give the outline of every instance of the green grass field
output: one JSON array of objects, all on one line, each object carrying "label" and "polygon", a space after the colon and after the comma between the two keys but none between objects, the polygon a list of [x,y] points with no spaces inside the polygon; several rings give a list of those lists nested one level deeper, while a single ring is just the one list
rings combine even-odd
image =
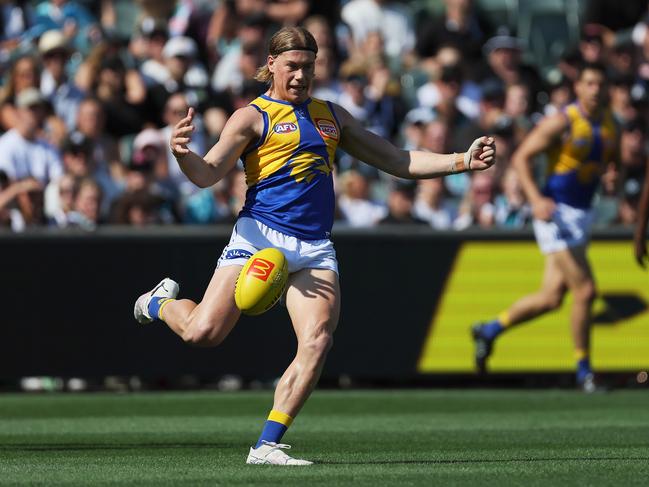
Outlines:
[{"label": "green grass field", "polygon": [[294,445],[294,455],[318,462],[314,467],[245,466],[248,447],[255,441],[272,400],[270,392],[212,393],[185,393],[0,395],[0,485],[168,485],[428,485],[524,486],[593,485],[627,486],[647,485],[649,476],[649,391],[622,391],[588,396],[570,391],[452,390],[392,391],[317,391],[283,440]]}]

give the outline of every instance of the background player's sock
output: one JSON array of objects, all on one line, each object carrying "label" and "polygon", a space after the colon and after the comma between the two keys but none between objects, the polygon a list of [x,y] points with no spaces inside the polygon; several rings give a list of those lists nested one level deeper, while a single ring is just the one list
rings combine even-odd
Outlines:
[{"label": "background player's sock", "polygon": [[262,441],[277,443],[279,443],[284,434],[293,421],[292,417],[286,414],[276,410],[271,410],[255,448],[257,448],[262,445]]},{"label": "background player's sock", "polygon": [[162,312],[165,306],[169,303],[176,300],[168,297],[152,297],[148,305],[148,312],[151,318],[156,319],[162,320]]},{"label": "background player's sock", "polygon": [[583,382],[587,375],[592,374],[592,368],[591,368],[589,356],[587,351],[578,348],[575,352],[575,357],[577,361],[577,373],[576,371],[577,380],[579,383]]},{"label": "background player's sock", "polygon": [[484,324],[481,330],[482,335],[486,338],[490,340],[494,339],[506,329],[510,324],[510,320],[508,311],[504,311],[495,319]]}]

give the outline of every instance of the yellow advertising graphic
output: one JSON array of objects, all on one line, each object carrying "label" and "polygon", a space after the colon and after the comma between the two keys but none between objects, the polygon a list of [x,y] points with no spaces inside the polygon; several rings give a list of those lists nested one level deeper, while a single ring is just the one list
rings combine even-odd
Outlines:
[{"label": "yellow advertising graphic", "polygon": [[[470,330],[471,324],[492,319],[524,295],[535,291],[540,287],[544,260],[535,243],[531,242],[465,242],[460,250],[431,323],[418,364],[418,373],[459,372],[474,372],[473,345]],[[598,297],[594,305],[593,324],[591,339],[591,359],[595,369],[603,371],[630,371],[649,368],[649,273],[640,269],[633,259],[631,242],[592,242],[589,251],[589,256],[598,287]],[[489,361],[489,370],[493,372],[546,371],[574,371],[574,351],[570,331],[571,296],[569,292],[561,308],[504,332],[495,343],[494,352]]]}]

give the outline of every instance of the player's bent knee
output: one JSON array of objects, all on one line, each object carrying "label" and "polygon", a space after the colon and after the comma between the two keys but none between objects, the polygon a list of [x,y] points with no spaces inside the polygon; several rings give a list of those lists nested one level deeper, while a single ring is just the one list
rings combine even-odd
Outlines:
[{"label": "player's bent knee", "polygon": [[564,297],[564,293],[548,293],[545,298],[546,299],[545,304],[546,311],[550,311],[555,310],[561,307]]},{"label": "player's bent knee", "polygon": [[333,347],[333,335],[329,332],[324,332],[317,335],[309,337],[300,345],[301,350],[317,361],[325,358],[328,352]]},{"label": "player's bent knee", "polygon": [[597,291],[594,282],[590,281],[587,281],[583,283],[573,291],[574,295],[574,299],[581,302],[590,303],[595,299]]},{"label": "player's bent knee", "polygon": [[219,333],[218,328],[209,323],[199,323],[189,327],[188,327],[183,335],[183,340],[187,343],[191,345],[203,347],[213,347],[218,345],[223,342],[226,336],[224,333]]}]

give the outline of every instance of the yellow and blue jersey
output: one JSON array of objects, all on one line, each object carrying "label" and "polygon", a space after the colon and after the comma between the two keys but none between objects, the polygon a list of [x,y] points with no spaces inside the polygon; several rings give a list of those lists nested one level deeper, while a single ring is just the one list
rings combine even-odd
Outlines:
[{"label": "yellow and blue jersey", "polygon": [[577,208],[588,209],[591,205],[593,196],[598,186],[601,175],[605,168],[607,163],[614,160],[618,133],[617,124],[610,110],[606,110],[600,119],[596,121],[590,119],[583,113],[578,104],[574,103],[566,107],[564,114],[570,122],[567,137],[548,154],[548,168],[546,182],[543,193],[555,201]]},{"label": "yellow and blue jersey", "polygon": [[329,238],[334,216],[335,203],[332,172],[335,153],[341,136],[341,128],[331,103],[311,98],[301,104],[295,105],[285,101],[272,99],[266,95],[262,95],[251,102],[252,106],[262,114],[264,123],[263,133],[257,143],[245,151],[241,158],[244,164],[247,187],[246,200],[240,215],[251,217],[280,232],[306,240],[316,240]]}]

